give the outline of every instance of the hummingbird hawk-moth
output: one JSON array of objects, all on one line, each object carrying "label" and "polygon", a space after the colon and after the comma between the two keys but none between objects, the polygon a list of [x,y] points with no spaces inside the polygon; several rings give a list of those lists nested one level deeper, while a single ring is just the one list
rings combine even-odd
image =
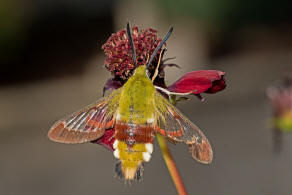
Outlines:
[{"label": "hummingbird hawk-moth", "polygon": [[[134,73],[121,88],[113,91],[107,96],[102,98],[82,109],[56,122],[49,131],[48,136],[52,141],[63,143],[69,143],[73,144],[89,142],[101,138],[107,129],[114,128],[114,134],[112,138],[115,140],[113,144],[114,149],[113,154],[118,160],[115,169],[117,175],[126,180],[140,180],[143,173],[143,163],[150,160],[153,149],[153,143],[156,133],[160,134],[166,137],[173,142],[183,142],[188,145],[193,158],[202,163],[208,164],[212,161],[213,155],[212,149],[209,142],[200,129],[189,120],[168,101],[156,88],[161,90],[161,88],[154,86],[153,81],[147,74],[147,68],[151,63],[153,59],[169,37],[173,29],[172,27],[167,34],[157,47],[146,64],[137,67],[136,55],[130,28],[128,23],[127,28],[127,33],[132,49],[132,57],[136,67]],[[163,92],[167,91],[162,89]]]}]

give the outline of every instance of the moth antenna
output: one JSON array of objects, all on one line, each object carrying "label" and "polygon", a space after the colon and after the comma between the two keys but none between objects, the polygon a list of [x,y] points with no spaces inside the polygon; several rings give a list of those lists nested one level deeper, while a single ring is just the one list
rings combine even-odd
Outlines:
[{"label": "moth antenna", "polygon": [[162,47],[170,36],[173,30],[173,27],[170,28],[170,29],[159,45],[155,50],[152,55],[146,66],[147,66],[148,69],[149,66],[152,62],[157,53]]},{"label": "moth antenna", "polygon": [[127,33],[131,46],[132,52],[132,56],[134,63],[135,67],[137,67],[136,55],[135,48],[131,32],[131,30],[129,22],[127,24]]}]

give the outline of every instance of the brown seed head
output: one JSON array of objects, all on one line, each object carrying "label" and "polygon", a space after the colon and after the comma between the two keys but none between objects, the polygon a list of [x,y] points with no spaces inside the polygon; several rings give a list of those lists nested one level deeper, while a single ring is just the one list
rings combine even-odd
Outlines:
[{"label": "brown seed head", "polygon": [[[106,55],[105,64],[106,69],[112,73],[115,78],[121,79],[125,81],[133,74],[133,70],[135,69],[134,62],[132,58],[131,46],[130,45],[129,40],[126,34],[126,30],[125,29],[111,35],[107,41],[102,47]],[[139,31],[137,26],[132,27],[132,35],[136,53],[137,57],[137,64],[138,66],[146,64],[148,58],[151,56],[155,49],[160,43],[161,39],[157,37],[157,31],[153,29],[149,28]],[[152,72],[151,69],[153,66],[153,70],[158,61],[158,57],[161,51],[159,51],[157,55],[150,66],[150,72]]]}]

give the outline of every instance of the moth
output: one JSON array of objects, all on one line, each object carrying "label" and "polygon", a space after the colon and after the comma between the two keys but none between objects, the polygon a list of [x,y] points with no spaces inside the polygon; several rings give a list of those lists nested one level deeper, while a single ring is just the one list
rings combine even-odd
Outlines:
[{"label": "moth", "polygon": [[131,33],[130,27],[128,22],[127,27],[127,33],[131,46],[133,60],[136,66],[134,73],[122,87],[112,92],[107,96],[68,116],[58,121],[53,125],[48,133],[49,139],[56,142],[73,144],[89,142],[101,138],[104,134],[106,129],[113,128],[115,133],[112,138],[115,140],[113,144],[114,149],[113,154],[118,160],[115,167],[116,174],[120,177],[126,180],[141,180],[143,173],[143,163],[150,161],[153,150],[153,142],[156,134],[160,134],[164,136],[172,142],[185,142],[189,147],[192,157],[199,162],[207,164],[211,162],[213,157],[212,149],[208,140],[199,128],[188,119],[163,96],[158,90],[171,94],[167,90],[153,85],[154,78],[150,79],[147,73],[147,68],[172,33],[173,29],[172,27],[157,47],[146,64],[137,67],[135,49]]}]

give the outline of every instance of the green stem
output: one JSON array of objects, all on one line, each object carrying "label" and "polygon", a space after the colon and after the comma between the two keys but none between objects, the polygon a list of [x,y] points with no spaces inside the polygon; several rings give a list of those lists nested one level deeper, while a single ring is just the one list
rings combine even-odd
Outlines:
[{"label": "green stem", "polygon": [[[183,181],[180,175],[177,167],[169,149],[167,139],[163,136],[158,134],[156,135],[158,143],[162,152],[163,157],[167,166],[172,179],[175,186],[179,195],[187,195],[186,189],[183,183]],[[171,96],[170,98],[170,102],[174,105],[176,104],[176,96]]]},{"label": "green stem", "polygon": [[161,149],[163,157],[170,173],[172,179],[179,195],[187,195],[187,193],[181,177],[174,161],[170,151],[168,145],[166,138],[164,136],[157,134],[157,140]]}]

